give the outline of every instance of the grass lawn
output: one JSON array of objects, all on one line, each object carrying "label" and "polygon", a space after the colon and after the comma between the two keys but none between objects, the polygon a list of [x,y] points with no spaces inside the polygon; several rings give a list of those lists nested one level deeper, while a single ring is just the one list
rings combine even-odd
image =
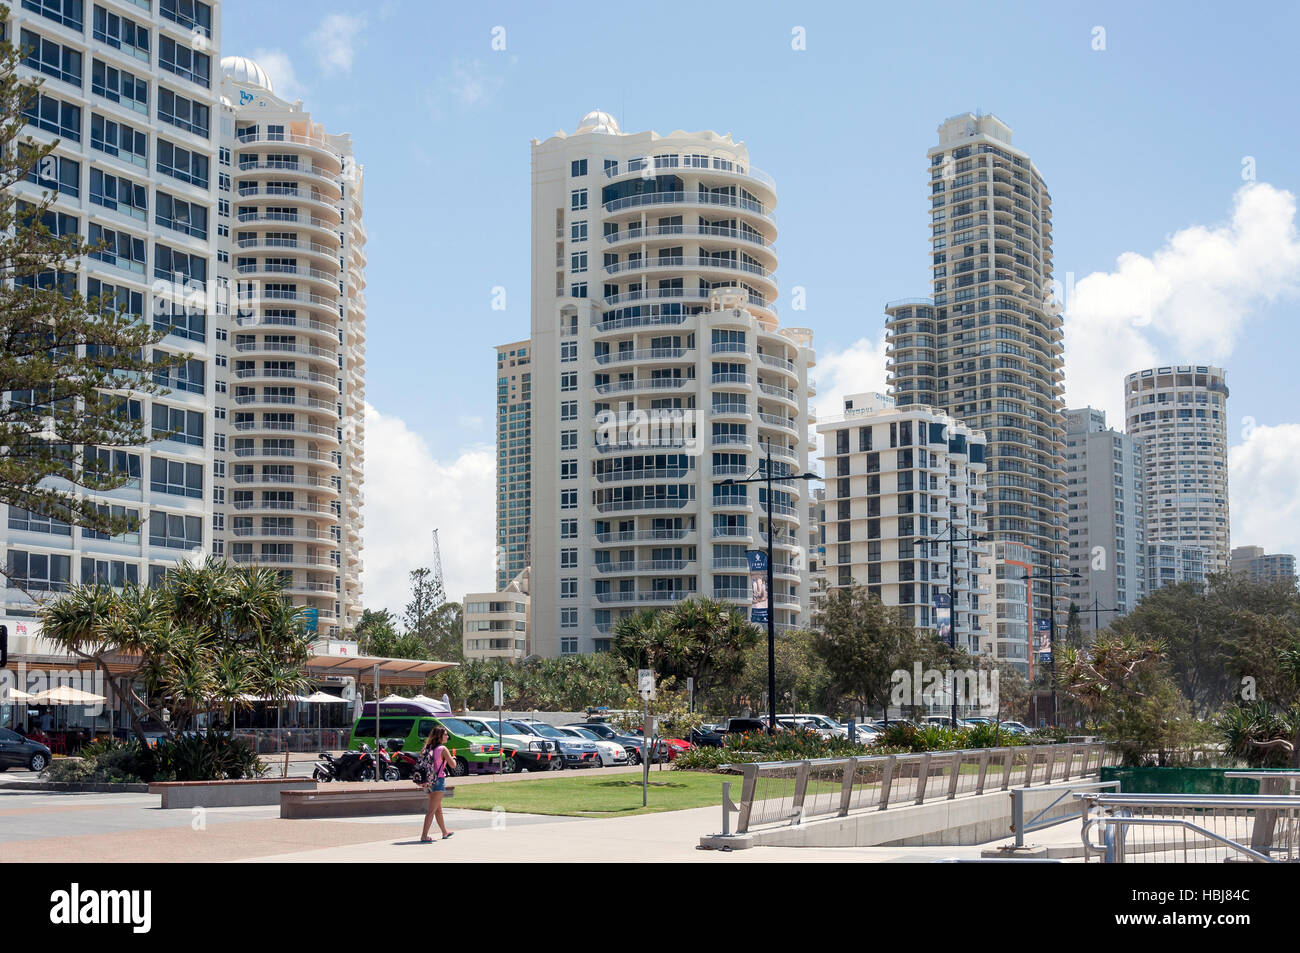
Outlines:
[{"label": "grass lawn", "polygon": [[614,817],[721,805],[722,783],[727,780],[732,783],[733,798],[739,798],[740,776],[689,771],[661,771],[652,768],[649,778],[648,806],[642,808],[642,774],[607,775],[573,771],[540,775],[534,779],[495,784],[462,785],[447,803],[447,807],[489,811],[500,805],[506,812],[589,817]]}]

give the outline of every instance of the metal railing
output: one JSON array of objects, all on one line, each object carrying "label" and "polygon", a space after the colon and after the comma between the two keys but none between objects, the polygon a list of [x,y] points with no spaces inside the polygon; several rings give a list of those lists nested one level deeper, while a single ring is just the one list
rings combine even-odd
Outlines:
[{"label": "metal railing", "polygon": [[1219,795],[1079,793],[1083,805],[1081,834],[1086,862],[1097,856],[1103,863],[1155,863],[1300,862],[1300,795]]},{"label": "metal railing", "polygon": [[740,835],[758,827],[799,823],[813,817],[836,816],[973,795],[1020,786],[1045,785],[1096,775],[1101,766],[1118,764],[1119,753],[1100,743],[993,748],[732,765],[743,777],[737,831]]}]

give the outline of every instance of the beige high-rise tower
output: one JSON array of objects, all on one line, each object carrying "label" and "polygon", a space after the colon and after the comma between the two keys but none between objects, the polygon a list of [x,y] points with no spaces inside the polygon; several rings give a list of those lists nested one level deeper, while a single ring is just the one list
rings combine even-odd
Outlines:
[{"label": "beige high-rise tower", "polygon": [[[932,298],[899,301],[887,307],[889,390],[901,409],[913,403],[934,407],[987,434],[988,533],[996,543],[1026,548],[1036,575],[1063,572],[1065,552],[1061,523],[1064,511],[1063,331],[1059,308],[1052,299],[1052,202],[1040,171],[1025,152],[1012,144],[1012,130],[994,115],[965,113],[946,120],[939,126],[939,143],[928,150],[931,239]],[[1032,619],[996,619],[999,644],[1026,640],[1025,624],[1047,617],[1049,585],[1046,580],[1033,583]],[[1009,561],[998,565],[999,592],[1022,585],[1023,569]],[[1058,612],[1063,608],[1063,587],[1057,586]]]}]

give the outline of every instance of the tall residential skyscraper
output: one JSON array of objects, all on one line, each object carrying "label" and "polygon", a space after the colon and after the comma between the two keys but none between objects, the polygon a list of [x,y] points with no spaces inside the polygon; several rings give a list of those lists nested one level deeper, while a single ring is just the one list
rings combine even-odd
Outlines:
[{"label": "tall residential skyscraper", "polygon": [[1143,445],[1144,477],[1146,496],[1146,533],[1148,545],[1167,544],[1206,550],[1205,570],[1210,573],[1225,572],[1229,569],[1229,501],[1227,447],[1227,401],[1229,393],[1223,368],[1190,365],[1150,368],[1128,374],[1124,386],[1127,432]]},{"label": "tall residential skyscraper", "polygon": [[216,520],[227,520],[227,531],[218,542],[234,562],[278,567],[295,602],[316,609],[320,634],[334,636],[355,626],[361,616],[361,555],[366,319],[362,168],[355,161],[351,136],[330,134],[298,103],[275,95],[270,77],[255,63],[239,56],[222,59],[217,235],[218,270],[236,290],[238,307],[227,335],[217,331]]},{"label": "tall residential skyscraper", "polygon": [[496,392],[497,476],[496,499],[497,524],[496,533],[496,583],[498,591],[502,590],[529,565],[531,494],[531,387],[531,341],[526,340],[496,346],[497,387]]},{"label": "tall residential skyscraper", "polygon": [[[990,547],[967,538],[982,531],[985,508],[985,436],[948,416],[915,404],[900,407],[882,394],[858,394],[845,397],[843,415],[819,421],[816,430],[822,438],[826,492],[825,511],[826,582],[829,589],[863,586],[889,606],[899,606],[917,627],[938,628],[935,595],[950,597],[956,646],[992,653]],[[950,530],[955,541],[944,541]]]},{"label": "tall residential skyscraper", "polygon": [[[44,0],[13,5],[6,35],[32,51],[20,72],[45,81],[26,130],[39,141],[59,140],[50,176],[15,186],[33,202],[47,189],[56,193],[54,224],[108,246],[82,263],[76,278],[83,295],[108,297],[165,333],[157,350],[192,357],[165,380],[166,396],[129,396],[129,412],[149,421],[158,439],[138,449],[85,448],[130,475],[126,486],[94,496],[104,509],[141,520],[140,531],[109,539],[5,506],[0,552],[13,577],[32,593],[59,592],[73,582],[154,583],[176,560],[209,553],[280,568],[293,603],[311,607],[320,635],[336,634],[360,615],[360,551],[364,376],[364,229],[361,224],[361,178],[348,137],[327,135],[301,107],[275,97],[267,74],[245,59],[220,60],[220,3],[162,0],[155,4]],[[3,609],[11,615],[31,614],[32,604],[17,588],[6,588]]]},{"label": "tall residential skyscraper", "polygon": [[[889,389],[900,407],[925,403],[987,434],[988,531],[998,543],[1027,548],[1036,573],[1047,574],[1047,567],[1064,556],[1061,521],[1064,510],[1063,331],[1059,309],[1049,293],[1052,280],[1052,234],[1051,199],[1041,175],[1026,153],[1012,145],[1012,130],[995,116],[965,113],[942,122],[937,145],[928,150],[931,233],[932,298],[897,301],[887,307]],[[1034,616],[1047,616],[1048,582],[1034,582]],[[1058,611],[1064,604],[1063,588],[1058,586]]]},{"label": "tall residential skyscraper", "polygon": [[773,180],[750,165],[746,146],[714,133],[623,134],[612,116],[594,111],[583,117],[575,134],[560,133],[532,146],[532,334],[533,391],[531,651],[544,656],[607,649],[612,627],[622,616],[700,594],[747,606],[751,597],[745,550],[765,547],[769,520],[773,529],[776,622],[784,629],[807,618],[806,550],[807,488],[801,480],[778,482],[770,501],[762,485],[725,485],[759,470],[770,445],[775,476],[807,472],[809,371],[815,359],[809,330],[778,327]]},{"label": "tall residential skyscraper", "polygon": [[1067,546],[1069,571],[1080,573],[1080,580],[1066,580],[1071,602],[1080,608],[1083,632],[1091,634],[1132,610],[1146,594],[1146,560],[1144,472],[1141,446],[1133,437],[1106,427],[1105,412],[1090,407],[1066,411]]}]

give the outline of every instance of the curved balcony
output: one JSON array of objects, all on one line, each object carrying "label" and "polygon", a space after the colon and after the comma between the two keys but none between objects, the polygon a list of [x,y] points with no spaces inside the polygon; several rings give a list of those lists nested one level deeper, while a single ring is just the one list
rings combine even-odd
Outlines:
[{"label": "curved balcony", "polygon": [[277,254],[289,253],[314,255],[337,266],[338,248],[296,238],[288,238],[260,236],[237,240],[234,244],[241,251],[259,251]]},{"label": "curved balcony", "polygon": [[276,395],[257,394],[237,395],[233,402],[239,407],[264,407],[279,408],[283,407],[300,408],[305,408],[331,414],[337,414],[336,404],[331,401],[325,401],[318,398],[296,395],[292,397]]},{"label": "curved balcony", "polygon": [[328,556],[295,553],[290,555],[240,554],[234,554],[229,557],[232,562],[241,565],[256,565],[280,568],[327,569],[337,570],[338,568]]},{"label": "curved balcony", "polygon": [[594,391],[599,395],[627,394],[647,392],[680,390],[689,383],[694,383],[694,378],[643,378],[634,380],[613,382],[593,386]]},{"label": "curved balcony", "polygon": [[688,571],[693,564],[690,560],[652,560],[650,561],[629,561],[614,563],[595,563],[594,567],[599,574],[621,574],[625,575],[645,573],[674,572]]},{"label": "curved balcony", "polygon": [[640,208],[666,206],[691,206],[715,209],[720,208],[732,209],[755,216],[764,221],[775,222],[774,216],[770,208],[759,202],[732,195],[681,191],[660,191],[627,196],[605,203],[602,207],[606,214],[614,214]]},{"label": "curved balcony", "polygon": [[598,544],[613,545],[631,542],[658,542],[668,540],[681,540],[695,534],[698,530],[683,528],[627,531],[614,533],[595,534],[593,538]]},{"label": "curved balcony", "polygon": [[695,499],[677,498],[650,498],[648,499],[615,501],[595,504],[596,511],[603,513],[617,512],[624,513],[644,510],[649,511],[682,509],[697,502]]},{"label": "curved balcony", "polygon": [[241,447],[233,451],[233,456],[240,459],[268,459],[302,461],[332,468],[335,468],[335,458],[331,453],[311,450],[292,450],[273,448]]},{"label": "curved balcony", "polygon": [[596,335],[633,328],[649,327],[654,328],[664,327],[671,328],[685,324],[689,316],[685,314],[667,314],[653,311],[653,306],[649,306],[653,313],[613,318],[607,318],[602,315],[594,315],[591,321],[591,326]]},{"label": "curved balcony", "polygon": [[337,429],[304,423],[261,422],[243,423],[234,423],[233,429],[240,434],[269,433],[277,435],[300,434],[313,437],[338,445]]},{"label": "curved balcony", "polygon": [[253,342],[236,344],[235,349],[237,353],[254,355],[259,354],[277,356],[286,354],[299,355],[305,358],[320,361],[337,368],[337,351],[310,345],[257,341]]},{"label": "curved balcony", "polygon": [[[721,288],[706,290],[695,288],[666,288],[629,291],[602,297],[607,307],[645,301],[675,301],[684,300],[708,302],[717,291],[726,290]],[[777,311],[775,303],[757,295],[746,293],[746,308],[755,308],[769,313],[770,317],[775,318]],[[733,290],[742,291],[738,287]]]},{"label": "curved balcony", "polygon": [[264,513],[279,515],[307,514],[329,518],[339,519],[331,505],[324,503],[316,503],[303,500],[290,502],[276,500],[264,501],[255,499],[251,501],[237,501],[232,504],[233,509],[239,512],[251,514]]},{"label": "curved balcony", "polygon": [[[256,312],[254,315],[237,318],[234,323],[237,329],[242,331],[261,330],[276,333],[282,328],[288,328],[322,336],[337,344],[338,338],[338,326],[302,316],[286,317],[275,315],[262,315]],[[248,297],[241,300],[248,303]]]},{"label": "curved balcony", "polygon": [[323,170],[330,170],[336,177],[342,174],[342,163],[333,147],[323,138],[283,133],[272,133],[260,126],[256,131],[248,130],[236,133],[236,149],[240,151],[255,148],[272,148],[277,153],[291,152],[311,155],[324,161],[312,164]]},{"label": "curved balcony", "polygon": [[328,271],[308,266],[263,262],[239,265],[235,272],[241,276],[258,277],[265,277],[272,281],[278,281],[287,276],[292,279],[318,283],[337,293],[339,276],[337,269]]},{"label": "curved balcony", "polygon": [[319,237],[326,237],[334,240],[336,250],[338,241],[337,225],[315,216],[271,211],[263,209],[240,212],[235,218],[240,228],[269,228],[281,231],[287,230],[312,231]]},{"label": "curved balcony", "polygon": [[237,380],[258,381],[258,380],[279,382],[286,381],[304,382],[310,385],[318,385],[334,391],[337,386],[336,379],[331,376],[308,371],[291,371],[275,369],[263,369],[254,368],[237,370],[234,375]]},{"label": "curved balcony", "polygon": [[633,481],[681,480],[693,471],[689,468],[681,467],[660,469],[621,470],[612,472],[597,472],[594,477],[598,483],[607,483]]},{"label": "curved balcony", "polygon": [[334,546],[338,545],[338,541],[328,530],[320,531],[305,529],[262,528],[255,526],[250,528],[241,527],[233,530],[233,535],[240,538],[263,538],[286,539],[313,541]]},{"label": "curved balcony", "polygon": [[330,480],[316,477],[294,476],[283,476],[272,474],[235,474],[231,481],[238,486],[248,487],[301,488],[336,496],[340,494],[340,488]]},{"label": "curved balcony", "polygon": [[776,427],[793,434],[798,434],[798,427],[794,419],[779,416],[764,412],[759,412],[759,420],[764,424],[772,427]]},{"label": "curved balcony", "polygon": [[796,393],[791,389],[781,386],[760,382],[758,386],[760,393],[767,397],[784,401],[797,408],[798,402]]},{"label": "curved balcony", "polygon": [[613,263],[603,266],[605,273],[611,276],[636,272],[696,270],[710,270],[739,271],[768,282],[774,290],[776,286],[775,273],[769,269],[742,261],[711,256],[657,256]]},{"label": "curved balcony", "polygon": [[294,205],[318,213],[318,217],[336,230],[342,223],[342,216],[337,206],[337,199],[332,200],[319,193],[278,186],[265,186],[258,188],[241,188],[234,196],[235,200],[243,202],[251,201],[268,202],[277,206]]},{"label": "curved balcony", "polygon": [[294,180],[307,182],[332,189],[336,193],[334,197],[336,201],[341,201],[342,195],[338,174],[306,162],[242,158],[232,169],[232,177],[237,180],[251,177]]},{"label": "curved balcony", "polygon": [[772,176],[751,165],[744,159],[731,154],[722,156],[686,155],[661,155],[636,157],[621,163],[613,163],[604,169],[604,176],[611,181],[634,175],[640,177],[680,173],[692,175],[713,173],[730,178],[753,182],[775,194],[775,182]]},{"label": "curved balcony", "polygon": [[645,348],[627,351],[613,352],[596,356],[595,361],[599,364],[611,364],[624,363],[632,361],[657,362],[668,362],[686,360],[694,361],[693,348]]},{"label": "curved balcony", "polygon": [[735,240],[765,251],[775,260],[771,239],[756,231],[716,226],[679,225],[663,226],[646,226],[633,225],[602,236],[604,244],[611,248],[624,245],[660,241],[673,241],[685,238],[701,238],[707,240]]},{"label": "curved balcony", "polygon": [[753,417],[752,411],[745,402],[734,402],[732,403],[719,403],[711,404],[709,410],[709,419],[724,419],[734,421],[751,421]]},{"label": "curved balcony", "polygon": [[288,583],[284,587],[284,591],[292,595],[320,596],[336,598],[338,593],[333,582],[298,581],[296,580]]},{"label": "curved balcony", "polygon": [[335,297],[329,297],[305,291],[294,291],[256,288],[241,288],[238,295],[239,308],[246,309],[259,305],[278,307],[286,305],[304,306],[323,310],[336,318],[341,302]]}]

